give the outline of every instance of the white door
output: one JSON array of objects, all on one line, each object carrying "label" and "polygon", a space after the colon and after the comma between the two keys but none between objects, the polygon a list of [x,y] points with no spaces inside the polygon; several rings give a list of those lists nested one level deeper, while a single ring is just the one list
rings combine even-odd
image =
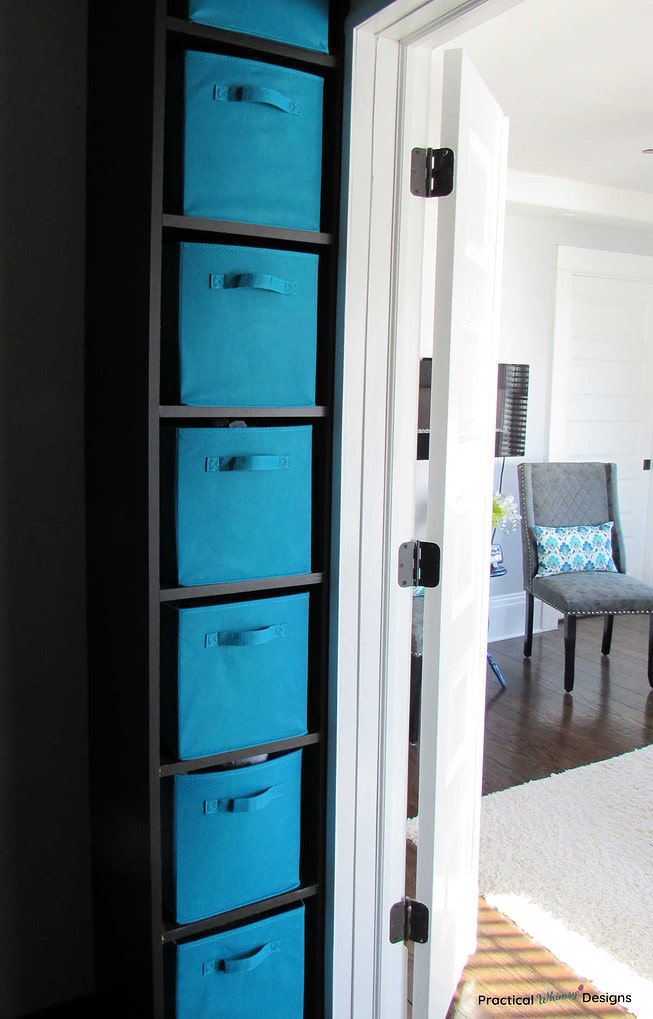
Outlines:
[{"label": "white door", "polygon": [[[334,509],[333,639],[329,737],[330,844],[327,859],[327,1013],[335,1019],[399,1019],[406,1012],[406,952],[402,942],[390,942],[390,909],[405,893],[406,804],[412,591],[397,584],[398,545],[415,537],[415,456],[419,359],[426,352],[425,331],[433,338],[437,218],[447,209],[439,235],[437,344],[438,408],[433,417],[434,451],[430,539],[443,547],[443,588],[428,595],[422,780],[418,877],[421,895],[431,909],[432,949],[417,947],[414,1019],[443,1019],[468,953],[474,949],[487,612],[496,370],[493,329],[506,136],[504,119],[461,56],[448,58],[445,130],[440,141],[443,47],[454,37],[522,0],[396,0],[353,30],[350,42],[349,119],[343,180],[347,211],[342,250],[341,320],[335,426],[335,476],[340,479]],[[454,195],[443,199],[420,199],[409,192],[411,149],[439,145],[456,148],[459,171]],[[463,675],[454,667],[455,642],[466,665]],[[470,460],[472,469],[463,477],[455,465]],[[465,511],[456,537],[455,507]]]},{"label": "white door", "polygon": [[444,52],[441,145],[454,149],[456,164],[454,194],[439,200],[437,241],[427,537],[442,548],[441,585],[425,594],[419,793],[419,841],[417,857],[417,898],[431,910],[429,943],[415,946],[413,1019],[443,1019],[464,965],[475,946],[478,899],[478,846],[484,723],[494,430],[496,395],[498,301],[507,152],[507,120],[462,50]]},{"label": "white door", "polygon": [[560,246],[558,256],[549,456],[550,460],[597,461],[616,462],[618,470],[620,510],[626,545],[628,572],[650,582],[653,576],[647,533],[652,473],[642,470],[644,460],[652,457],[653,406],[650,395],[653,387],[653,261],[651,257]]}]

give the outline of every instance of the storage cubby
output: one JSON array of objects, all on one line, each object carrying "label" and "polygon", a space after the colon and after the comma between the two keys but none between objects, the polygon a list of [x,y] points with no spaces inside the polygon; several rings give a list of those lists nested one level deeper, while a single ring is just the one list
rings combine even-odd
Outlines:
[{"label": "storage cubby", "polygon": [[[326,4],[283,3],[275,23],[295,41],[266,36],[265,19],[252,25],[220,21],[223,9],[244,13],[236,3],[100,0],[89,5],[87,356],[88,598],[96,970],[99,988],[121,1015],[167,1019],[226,1018],[225,1001],[249,1001],[274,1016],[272,986],[286,987],[293,1018],[316,1019],[324,1013],[327,680],[333,382],[342,87],[340,7],[326,20]],[[263,180],[250,207],[243,206],[250,184],[225,206],[235,154],[246,166],[257,151],[256,175]],[[204,155],[244,105],[255,116],[211,162],[219,183],[204,180]],[[285,119],[297,141],[275,145],[276,182],[266,177],[264,136],[273,113]],[[185,97],[200,92],[203,109],[191,126]],[[284,178],[284,153],[296,143],[290,178]],[[306,29],[300,22],[310,8],[317,21]],[[302,189],[310,198],[294,220]],[[288,193],[274,211],[270,195]]]}]

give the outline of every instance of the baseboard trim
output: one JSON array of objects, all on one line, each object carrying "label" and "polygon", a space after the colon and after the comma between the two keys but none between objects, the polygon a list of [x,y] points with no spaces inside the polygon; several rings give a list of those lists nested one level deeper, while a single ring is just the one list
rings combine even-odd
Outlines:
[{"label": "baseboard trim", "polygon": [[524,628],[525,597],[523,592],[496,596],[490,598],[488,640],[492,642],[515,637],[523,635]]},{"label": "baseboard trim", "polygon": [[[525,591],[515,593],[490,597],[488,640],[491,642],[523,636],[525,621]],[[539,633],[557,628],[558,622],[561,616],[555,609],[536,600],[535,604],[534,625],[534,632]]]}]

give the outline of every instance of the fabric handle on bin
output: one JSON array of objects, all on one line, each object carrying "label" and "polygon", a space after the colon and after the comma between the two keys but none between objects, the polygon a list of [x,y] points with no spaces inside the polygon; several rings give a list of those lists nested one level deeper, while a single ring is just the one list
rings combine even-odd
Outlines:
[{"label": "fabric handle on bin", "polygon": [[273,107],[286,114],[299,115],[300,109],[299,102],[292,100],[275,90],[267,87],[250,85],[233,85],[229,86],[215,85],[213,95],[215,100],[230,102],[243,102],[259,104]]},{"label": "fabric handle on bin", "polygon": [[217,800],[204,800],[204,814],[210,814],[218,812],[241,813],[251,813],[265,808],[274,800],[282,796],[282,785],[276,785],[248,796],[217,799]]},{"label": "fabric handle on bin", "polygon": [[205,634],[205,646],[233,646],[240,647],[264,645],[275,639],[285,636],[287,632],[287,624],[279,623],[251,630],[227,631]]},{"label": "fabric handle on bin", "polygon": [[293,295],[297,293],[297,285],[295,281],[287,280],[280,278],[268,273],[252,272],[231,272],[229,273],[211,273],[209,279],[210,289],[222,290],[229,289],[251,289],[262,290],[283,295]]},{"label": "fabric handle on bin", "polygon": [[284,470],[290,468],[290,456],[267,454],[247,454],[245,455],[237,455],[214,457],[207,457],[205,463],[205,471],[210,472],[242,472],[265,471]]},{"label": "fabric handle on bin", "polygon": [[281,951],[282,945],[280,939],[266,943],[247,956],[224,959],[220,959],[202,964],[204,976],[218,971],[233,974],[251,972],[269,957],[272,953]]}]

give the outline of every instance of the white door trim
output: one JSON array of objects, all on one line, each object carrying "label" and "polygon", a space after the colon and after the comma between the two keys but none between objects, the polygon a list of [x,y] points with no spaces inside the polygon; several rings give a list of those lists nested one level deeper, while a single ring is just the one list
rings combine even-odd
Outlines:
[{"label": "white door trim", "polygon": [[[398,331],[412,328],[397,309],[410,307],[407,293],[421,294],[421,282],[405,271],[405,251],[421,249],[424,213],[400,217],[396,190],[404,180],[406,150],[430,144],[425,125],[419,130],[419,110],[404,131],[401,97],[411,78],[404,72],[451,38],[516,5],[523,0],[397,0],[375,16],[348,27],[345,107],[346,113],[336,402],[332,579],[331,694],[329,716],[329,781],[330,841],[327,854],[327,1013],[335,1019],[397,1019],[402,1013],[384,1003],[403,991],[404,946],[388,946],[388,903],[402,897],[404,885],[404,824],[397,828],[397,804],[387,800],[407,772],[407,747],[395,738],[407,734],[411,595],[396,586],[396,544],[414,537],[414,456],[407,462],[394,455],[416,437],[416,400],[408,400],[413,365],[397,364]],[[406,335],[402,332],[401,349],[404,354]]]},{"label": "white door trim", "polygon": [[[327,988],[331,995],[329,1015],[346,1019],[373,1014],[377,948],[376,903],[378,892],[379,730],[383,708],[379,687],[384,589],[382,554],[384,534],[387,339],[390,326],[389,296],[391,285],[392,218],[382,214],[381,207],[394,205],[394,145],[399,46],[362,31],[352,35],[350,61],[352,98],[349,167],[344,176],[346,191],[352,196],[342,237],[341,334],[339,354],[334,476],[339,479],[334,515],[332,562],[336,570],[331,617],[335,622],[331,651],[330,752],[330,793],[332,842],[326,857],[331,868],[328,894],[331,958],[327,960]],[[372,155],[379,168],[371,185],[370,170]]]},{"label": "white door trim", "polygon": [[653,256],[564,245],[559,245],[557,249],[557,269],[579,273],[584,275],[605,276],[612,279],[620,278],[638,281],[653,282]]}]

